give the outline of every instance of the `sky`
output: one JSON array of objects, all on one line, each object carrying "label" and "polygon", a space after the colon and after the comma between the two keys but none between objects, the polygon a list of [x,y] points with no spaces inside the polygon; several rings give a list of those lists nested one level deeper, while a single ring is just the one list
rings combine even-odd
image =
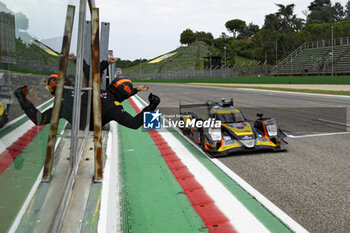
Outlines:
[{"label": "sky", "polygon": [[[305,18],[302,11],[307,9],[310,4],[311,0],[230,0],[141,0],[95,0],[97,6],[100,10],[100,21],[110,23],[110,35],[109,48],[114,51],[114,56],[118,57],[124,60],[133,60],[141,58],[151,59],[174,50],[180,46],[180,35],[185,29],[189,28],[194,31],[200,31],[211,32],[215,38],[219,37],[222,32],[229,33],[225,27],[225,23],[232,19],[241,19],[248,23],[253,22],[261,27],[264,22],[265,15],[276,12],[278,8],[275,3],[287,5],[288,4],[295,3],[295,13],[298,17]],[[47,39],[55,37],[62,36],[63,32],[64,21],[67,4],[71,4],[76,6],[76,23],[78,18],[79,0],[0,0],[2,2],[15,13],[20,11],[26,15],[29,19],[29,24],[28,33],[40,39]],[[336,0],[344,6],[348,0]],[[74,44],[70,47],[77,48]],[[75,33],[77,29],[77,25],[75,25]]]},{"label": "sky", "polygon": [[[275,3],[287,5],[288,4],[295,3],[295,13],[298,17],[305,18],[302,11],[307,9],[310,4],[311,0],[296,0],[292,1],[288,0],[183,0],[150,0],[146,1],[140,0],[130,0],[126,1],[118,0],[95,0],[97,5],[100,9],[100,15],[103,21],[111,22],[110,47],[114,52],[114,55],[123,59],[127,59],[132,60],[140,58],[150,59],[171,51],[180,46],[180,35],[185,29],[189,28],[193,31],[200,31],[211,32],[215,38],[219,37],[222,32],[229,33],[225,27],[225,23],[232,19],[241,19],[248,23],[253,22],[261,27],[264,23],[265,15],[276,12],[278,8]],[[338,0],[342,5],[346,4],[347,0]]]}]

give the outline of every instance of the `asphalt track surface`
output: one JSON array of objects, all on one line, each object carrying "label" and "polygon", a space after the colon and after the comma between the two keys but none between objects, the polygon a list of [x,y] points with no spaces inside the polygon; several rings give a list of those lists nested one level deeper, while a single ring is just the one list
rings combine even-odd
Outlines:
[{"label": "asphalt track surface", "polygon": [[[183,103],[196,103],[205,101],[209,99],[213,100],[234,98],[235,106],[241,109],[247,119],[255,120],[257,112],[262,112],[267,117],[273,117],[277,119],[281,128],[288,134],[298,137],[288,138],[288,152],[280,153],[266,152],[238,154],[219,158],[223,163],[260,192],[304,227],[311,232],[350,232],[350,171],[349,167],[350,163],[350,134],[331,134],[340,132],[344,133],[349,122],[349,116],[350,98],[331,96],[309,95],[297,93],[284,93],[256,90],[204,87],[198,87],[182,85],[151,84],[150,91],[160,96],[162,100],[160,107],[162,113],[178,113],[179,100]],[[21,76],[17,75],[11,79],[11,90],[26,84],[30,87],[28,96],[36,106],[44,102],[52,97],[45,88],[44,82],[48,77]],[[10,121],[23,114],[15,97],[10,112]],[[204,114],[205,108],[186,109]],[[146,101],[149,92],[142,92],[138,94]],[[320,134],[330,134],[325,136],[314,136]]]},{"label": "asphalt track surface", "polygon": [[[206,101],[207,99],[234,98],[235,106],[240,108],[247,118],[252,120],[256,119],[255,112],[263,112],[266,117],[275,117],[278,121],[281,129],[293,137],[287,138],[287,152],[276,153],[267,151],[255,153],[236,154],[218,159],[222,162],[310,232],[350,232],[350,168],[350,134],[347,130],[347,110],[350,106],[350,97],[274,92],[249,89],[239,89],[204,87],[181,85],[151,84],[150,91],[160,96],[162,101],[159,107],[161,111],[170,112],[176,112],[180,101],[184,103],[196,103]],[[146,100],[149,92],[140,92],[139,96]]]}]

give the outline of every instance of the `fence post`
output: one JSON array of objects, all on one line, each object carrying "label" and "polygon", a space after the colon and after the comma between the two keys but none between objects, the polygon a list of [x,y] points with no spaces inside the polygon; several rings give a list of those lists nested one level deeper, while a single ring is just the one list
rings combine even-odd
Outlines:
[{"label": "fence post", "polygon": [[58,126],[60,115],[62,101],[64,86],[64,82],[67,65],[68,57],[70,46],[73,25],[74,17],[75,7],[71,5],[68,5],[63,38],[59,68],[54,101],[54,104],[52,112],[51,120],[49,137],[48,141],[45,161],[43,175],[42,180],[46,182],[50,181],[52,167],[53,161],[53,157],[57,133]]},{"label": "fence post", "polygon": [[94,128],[94,154],[95,160],[94,178],[94,182],[101,182],[103,177],[102,154],[102,129],[101,108],[100,89],[101,85],[100,76],[100,56],[99,33],[99,8],[93,8],[91,13],[92,25],[92,39],[91,43],[92,47],[92,70],[93,80],[92,84],[93,90],[93,106]]},{"label": "fence post", "polygon": [[[100,53],[100,61],[107,60],[108,54],[109,36],[110,27],[110,23],[106,22],[101,22],[101,28]],[[106,85],[106,73],[108,72],[103,72],[102,76],[102,80],[101,89],[102,89],[106,90],[107,86]]]}]

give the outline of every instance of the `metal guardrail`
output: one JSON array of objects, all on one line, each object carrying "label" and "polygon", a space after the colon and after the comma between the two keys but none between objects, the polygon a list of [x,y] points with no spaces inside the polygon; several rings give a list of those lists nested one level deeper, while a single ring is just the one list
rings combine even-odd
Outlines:
[{"label": "metal guardrail", "polygon": [[138,80],[161,79],[172,79],[201,78],[217,78],[234,77],[257,76],[261,76],[268,75],[271,70],[271,66],[264,64],[258,64],[260,65],[240,66],[236,66],[229,68],[212,69],[200,70],[173,70],[155,73],[147,72],[124,73],[122,74],[134,80]]}]

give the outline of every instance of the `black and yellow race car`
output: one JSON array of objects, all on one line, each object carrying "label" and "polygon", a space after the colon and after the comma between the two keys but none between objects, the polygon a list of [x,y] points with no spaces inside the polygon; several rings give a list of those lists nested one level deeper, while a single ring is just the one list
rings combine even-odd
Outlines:
[{"label": "black and yellow race car", "polygon": [[[258,118],[254,121],[247,120],[238,108],[234,107],[233,100],[227,101],[223,99],[217,102],[208,101],[204,104],[180,104],[180,120],[184,122],[180,128],[182,132],[196,143],[209,155],[215,157],[228,155],[232,153],[246,151],[253,151],[267,149],[275,151],[285,151],[285,145],[288,143],[283,139],[287,136],[279,129],[277,121],[273,118],[264,118],[262,113],[257,113]],[[183,108],[200,107],[205,105],[208,109],[206,120],[201,119],[193,112],[182,112]],[[198,124],[199,121],[203,123]]]},{"label": "black and yellow race car", "polygon": [[12,102],[12,94],[11,94],[9,86],[4,84],[3,79],[3,74],[0,73],[0,130],[9,120],[9,112],[10,106]]}]

